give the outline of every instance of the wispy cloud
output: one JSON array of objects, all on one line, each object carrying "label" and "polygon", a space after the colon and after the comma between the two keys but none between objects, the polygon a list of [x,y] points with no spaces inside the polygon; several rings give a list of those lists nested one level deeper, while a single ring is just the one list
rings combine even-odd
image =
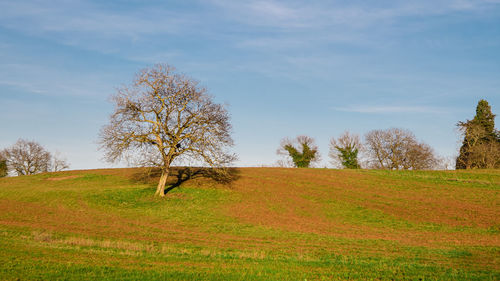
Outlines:
[{"label": "wispy cloud", "polygon": [[288,6],[283,3],[272,1],[256,1],[248,3],[248,7],[254,12],[265,16],[269,18],[277,18],[283,20],[287,20],[294,19],[298,18],[300,14],[298,10],[292,7]]},{"label": "wispy cloud", "polygon": [[434,114],[443,113],[448,113],[449,109],[437,107],[427,106],[418,106],[396,105],[389,106],[371,105],[354,105],[356,106],[338,107],[333,108],[338,111],[359,113],[376,114],[383,114],[406,113],[430,113]]},{"label": "wispy cloud", "polygon": [[242,23],[251,26],[262,26],[282,28],[296,28],[308,26],[307,17],[311,14],[302,10],[306,7],[302,5],[292,3],[294,2],[266,1],[259,0],[241,1],[219,0],[211,0],[210,2],[219,9],[224,11],[228,11],[227,15],[230,20]]},{"label": "wispy cloud", "polygon": [[[433,29],[435,22],[427,21],[428,17],[440,17],[440,20],[446,20],[448,16],[459,17],[465,13],[470,16],[481,17],[499,9],[490,9],[498,6],[498,2],[485,0],[481,1],[455,0],[386,1],[366,3],[365,1],[282,1],[278,0],[268,1],[251,0],[243,1],[219,0],[209,1],[224,15],[221,19],[235,25],[240,29],[258,34],[252,37],[236,35],[232,38],[234,47],[247,50],[269,52],[298,51],[317,46],[333,45],[349,46],[382,50],[387,49],[399,44],[398,38],[404,38],[411,34],[421,34]],[[447,44],[446,38],[430,38],[421,44],[441,46],[442,41]]]},{"label": "wispy cloud", "polygon": [[44,1],[30,0],[32,1],[0,1],[0,26],[15,30],[38,35],[57,35],[69,42],[74,41],[81,37],[86,38],[91,37],[95,39],[121,39],[136,40],[143,36],[176,33],[190,25],[196,19],[187,13],[179,14],[164,8],[155,6],[145,6],[134,9],[118,9],[104,8],[88,1],[63,1],[59,0],[53,1],[49,5]]},{"label": "wispy cloud", "polygon": [[179,50],[174,50],[176,51],[165,51],[153,52],[137,54],[132,54],[126,57],[130,60],[133,61],[142,62],[152,64],[164,62],[168,62],[180,57],[184,54]]},{"label": "wispy cloud", "polygon": [[[329,1],[313,1],[251,0],[234,1],[230,0],[215,0],[203,1],[202,6],[208,9],[177,9],[170,4],[150,4],[137,7],[119,7],[97,2],[79,0],[75,1],[54,0],[49,5],[44,1],[34,0],[24,1],[0,1],[0,26],[39,37],[47,37],[65,44],[106,53],[125,53],[124,48],[117,48],[115,43],[157,42],[161,36],[196,34],[212,38],[220,36],[225,32],[233,34],[233,46],[252,49],[297,47],[312,41],[321,44],[332,42],[351,42],[369,45],[378,35],[368,36],[384,25],[399,26],[398,21],[403,18],[430,15],[439,15],[461,11],[479,11],[498,4],[498,0],[450,0],[392,1],[367,5],[362,1],[333,2]],[[259,38],[249,38],[245,35],[241,35],[241,31],[259,32]],[[238,30],[238,35],[234,35],[233,30]],[[385,42],[383,37],[377,44]]]},{"label": "wispy cloud", "polygon": [[464,11],[478,11],[486,9],[492,5],[498,4],[499,0],[438,0],[428,1],[424,0],[416,1],[394,1],[374,2],[370,6],[364,1],[331,2],[327,1],[310,3],[310,1],[268,1],[252,0],[246,1],[212,0],[212,3],[221,9],[229,11],[228,15],[234,20],[248,25],[281,28],[322,28],[340,25],[346,28],[359,28],[368,27],[374,24],[394,23],[397,19],[416,16],[440,15]]},{"label": "wispy cloud", "polygon": [[[2,64],[0,67],[0,87],[4,86],[35,94],[49,96],[72,96],[100,98],[108,96],[113,90],[113,82],[115,79],[108,74],[104,73],[88,73],[76,75],[69,73],[65,70],[34,64]],[[4,90],[4,94],[8,96],[8,91]]]}]

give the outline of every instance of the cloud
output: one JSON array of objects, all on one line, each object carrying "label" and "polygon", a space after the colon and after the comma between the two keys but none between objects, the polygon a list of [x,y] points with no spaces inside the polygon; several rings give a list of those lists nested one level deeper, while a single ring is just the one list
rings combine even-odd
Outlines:
[{"label": "cloud", "polygon": [[[467,14],[467,21],[472,17],[484,18],[483,15],[488,13],[492,14],[500,8],[496,2],[486,1],[451,0],[389,1],[377,1],[368,3],[364,1],[296,1],[292,0],[284,1],[277,0],[269,1],[250,0],[244,1],[220,0],[212,0],[207,3],[210,3],[216,8],[222,22],[228,22],[231,30],[245,31],[231,34],[234,48],[266,52],[283,51],[296,51],[302,54],[307,53],[302,50],[319,46],[331,46],[333,51],[337,45],[341,48],[348,46],[384,50],[400,43],[399,38],[407,38],[412,34],[422,34],[435,28],[436,21],[427,19],[439,18],[440,21],[450,21],[455,25],[457,18]],[[438,44],[447,38],[431,39],[425,44]]]},{"label": "cloud", "polygon": [[237,48],[260,49],[267,52],[271,49],[274,50],[280,50],[284,48],[302,48],[308,45],[307,41],[301,38],[287,37],[278,36],[280,37],[255,37],[241,40],[235,44]]},{"label": "cloud", "polygon": [[231,21],[239,22],[251,26],[263,26],[283,28],[288,28],[293,27],[297,28],[308,25],[306,19],[309,13],[304,13],[304,6],[288,2],[252,0],[250,1],[213,0],[212,0],[211,3],[220,10],[228,12],[226,14]]},{"label": "cloud", "polygon": [[263,15],[269,18],[276,18],[284,20],[296,19],[300,14],[298,10],[280,3],[272,1],[257,1],[249,3],[248,7],[256,13]]},{"label": "cloud", "polygon": [[128,55],[127,58],[128,59],[132,61],[142,62],[150,64],[160,63],[167,62],[171,61],[177,58],[179,58],[184,54],[179,50],[175,50],[173,51],[165,51],[153,52],[134,54]]},{"label": "cloud", "polygon": [[339,107],[333,108],[338,111],[359,113],[374,114],[383,114],[406,113],[430,113],[435,114],[444,113],[448,113],[449,111],[448,109],[436,107],[426,106],[417,106],[395,105],[391,106],[369,105],[355,105],[357,106]]},{"label": "cloud", "polygon": [[6,92],[5,87],[17,89],[34,94],[46,96],[70,96],[89,97],[103,99],[113,92],[113,81],[117,80],[109,74],[103,73],[80,73],[77,75],[65,69],[59,69],[44,65],[30,64],[2,64],[0,67],[0,85]]},{"label": "cloud", "polygon": [[288,28],[318,29],[335,26],[341,26],[345,28],[370,28],[374,25],[378,25],[386,23],[392,24],[399,19],[408,17],[449,14],[458,12],[487,10],[490,6],[500,3],[498,0],[490,0],[474,1],[470,0],[396,1],[377,1],[369,5],[364,1],[356,1],[334,2],[326,1],[320,2],[300,1],[263,1],[257,0],[243,1],[221,0],[212,0],[211,3],[220,9],[228,11],[226,14],[233,20],[251,26],[262,26],[281,29]]},{"label": "cloud", "polygon": [[[25,1],[0,1],[0,26],[12,30],[38,37],[44,37],[68,45],[100,52],[124,54],[133,42],[133,47],[152,48],[150,42],[160,42],[162,37],[179,36],[207,37],[213,40],[233,40],[236,47],[261,49],[267,47],[275,48],[291,46],[296,47],[312,41],[318,43],[339,42],[359,44],[369,44],[375,40],[385,25],[401,28],[397,22],[403,18],[430,15],[439,15],[461,11],[478,11],[499,3],[494,0],[475,1],[463,0],[407,1],[378,1],[368,5],[363,1],[348,1],[344,2],[318,1],[244,0],[240,1],[226,0],[201,1],[196,8],[182,9],[171,3],[165,4],[158,3],[135,6],[129,3],[111,4],[102,2],[53,0],[49,6],[46,1],[36,0]],[[259,32],[259,38],[252,38],[254,30]],[[377,40],[377,44],[383,44],[385,40]],[[292,42],[288,46],[282,42]],[[124,48],[117,47],[120,43]]]},{"label": "cloud", "polygon": [[103,5],[99,6],[88,1],[51,1],[50,6],[44,1],[30,0],[32,1],[4,1],[0,3],[0,26],[33,34],[38,36],[54,34],[63,37],[67,42],[78,41],[79,36],[87,36],[100,39],[122,39],[137,40],[143,36],[176,33],[192,23],[195,19],[188,14],[179,14],[164,8],[155,6],[142,6],[138,8],[129,7],[128,9],[106,8]]}]

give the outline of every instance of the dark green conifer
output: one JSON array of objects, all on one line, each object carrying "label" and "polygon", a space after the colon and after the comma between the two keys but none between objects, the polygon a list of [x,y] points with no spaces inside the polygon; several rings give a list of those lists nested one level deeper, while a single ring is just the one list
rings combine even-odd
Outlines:
[{"label": "dark green conifer", "polygon": [[472,120],[468,120],[464,122],[458,122],[457,125],[464,135],[464,139],[461,146],[459,155],[456,161],[456,169],[485,168],[483,163],[477,162],[477,155],[479,146],[486,146],[491,144],[495,154],[498,146],[497,143],[500,143],[500,140],[498,132],[495,128],[495,114],[492,113],[490,105],[487,101],[482,99],[478,103],[475,116]]},{"label": "dark green conifer", "polygon": [[490,104],[485,100],[479,100],[476,110],[476,114],[473,120],[474,122],[484,128],[485,140],[489,141],[493,141],[496,137],[495,130],[495,117],[496,115],[492,113]]}]

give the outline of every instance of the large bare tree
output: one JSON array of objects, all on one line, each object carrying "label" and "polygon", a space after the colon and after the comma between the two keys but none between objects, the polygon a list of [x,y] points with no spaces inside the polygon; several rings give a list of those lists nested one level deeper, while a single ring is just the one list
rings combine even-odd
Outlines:
[{"label": "large bare tree", "polygon": [[126,159],[135,165],[148,166],[153,166],[161,168],[161,175],[155,195],[163,197],[165,193],[165,187],[169,174],[170,168],[174,160],[189,159],[202,162],[212,167],[221,168],[235,160],[235,155],[228,152],[228,147],[232,146],[230,116],[225,106],[215,103],[205,88],[201,87],[197,81],[176,72],[174,67],[164,64],[157,64],[152,67],[144,69],[139,72],[130,86],[120,88],[112,98],[115,108],[114,112],[110,117],[109,124],[103,127],[100,133],[101,148],[105,151],[105,156],[108,161],[114,162]]},{"label": "large bare tree", "polygon": [[44,172],[55,171],[60,171],[69,168],[69,164],[65,160],[53,155],[37,142],[19,139],[15,144],[8,148],[3,150],[0,154],[6,161],[8,169],[15,172],[18,176],[25,175],[30,175]]},{"label": "large bare tree", "polygon": [[404,129],[393,128],[385,130],[372,130],[365,135],[365,139],[366,143],[365,147],[373,168],[397,170],[402,169],[410,169],[414,170],[427,169],[435,169],[439,164],[439,160],[434,151],[429,145],[418,141],[413,133]]}]

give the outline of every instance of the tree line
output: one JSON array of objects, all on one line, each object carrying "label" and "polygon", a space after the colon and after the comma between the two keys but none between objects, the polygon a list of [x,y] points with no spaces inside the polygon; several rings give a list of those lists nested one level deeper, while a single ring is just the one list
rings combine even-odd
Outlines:
[{"label": "tree line", "polygon": [[[400,128],[392,128],[383,130],[373,130],[365,134],[363,143],[359,135],[346,131],[337,138],[330,138],[329,157],[334,165],[349,169],[369,168],[374,169],[403,170],[421,170],[438,169],[442,164],[443,160],[439,157],[431,146],[417,139],[415,135],[409,130]],[[500,133],[495,127],[494,120],[495,116],[486,100],[480,100],[476,108],[476,116],[471,120],[457,122],[457,126],[463,136],[463,140],[459,155],[456,160],[455,169],[490,168],[500,168]],[[302,135],[293,139],[285,138],[281,142],[276,154],[285,156],[287,160],[278,162],[279,166],[309,167],[320,161],[320,154],[313,138]]]},{"label": "tree line", "polygon": [[[100,149],[104,152],[106,160],[112,163],[126,159],[130,165],[141,166],[158,167],[162,172],[156,191],[156,196],[164,196],[171,165],[193,164],[211,167],[222,177],[227,174],[227,167],[236,160],[236,155],[230,151],[233,141],[231,135],[232,129],[229,112],[224,105],[216,103],[212,95],[194,79],[177,72],[175,68],[166,64],[159,64],[139,71],[130,85],[120,88],[112,98],[114,109],[107,124],[101,130],[99,136]],[[382,130],[374,130],[366,133],[362,142],[358,135],[346,132],[337,138],[331,138],[329,156],[333,162],[350,169],[369,168],[398,170],[403,169],[434,169],[438,167],[440,159],[429,145],[421,141],[409,130],[397,128]],[[464,137],[456,163],[456,169],[483,168],[498,168],[500,156],[500,135],[494,127],[494,115],[486,101],[481,100],[478,105],[474,119],[457,123]],[[18,175],[27,175],[50,171],[58,171],[69,167],[66,161],[59,159],[36,142],[19,139],[12,147],[0,151],[0,176],[5,176],[9,171]],[[283,138],[277,153],[286,156],[288,161],[295,167],[310,167],[320,160],[318,149],[313,138],[306,136],[299,136],[294,139]]]},{"label": "tree line", "polygon": [[[397,128],[382,130],[373,130],[365,134],[363,143],[358,135],[347,131],[337,138],[330,138],[329,156],[333,165],[349,169],[370,168],[374,169],[407,170],[437,169],[440,163],[440,159],[429,145],[418,140],[412,132],[408,130]],[[301,167],[308,167],[320,161],[320,157],[317,146],[312,138],[305,136],[299,136],[292,141],[287,138],[283,140],[277,153],[289,157],[288,166]]]},{"label": "tree line", "polygon": [[50,152],[37,142],[21,139],[20,139],[10,147],[0,151],[0,177],[5,177],[10,172],[14,173],[19,176],[26,175],[31,175],[39,173],[61,171],[69,168],[69,164],[67,161],[56,154]]}]

